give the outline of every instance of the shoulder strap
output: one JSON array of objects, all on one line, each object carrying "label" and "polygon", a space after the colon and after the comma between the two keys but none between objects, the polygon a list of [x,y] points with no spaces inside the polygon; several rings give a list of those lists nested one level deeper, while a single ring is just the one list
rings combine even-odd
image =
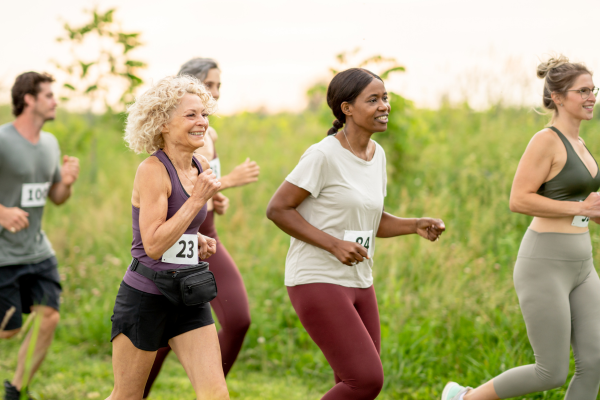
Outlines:
[{"label": "shoulder strap", "polygon": [[139,262],[139,260],[135,258],[133,258],[129,268],[132,271],[136,272],[145,277],[153,281],[155,280],[156,272]]},{"label": "shoulder strap", "polygon": [[573,148],[572,144],[570,142],[558,129],[553,126],[550,126],[549,128],[558,134],[559,137],[563,143],[567,151],[567,153],[572,152],[574,153],[575,151]]}]

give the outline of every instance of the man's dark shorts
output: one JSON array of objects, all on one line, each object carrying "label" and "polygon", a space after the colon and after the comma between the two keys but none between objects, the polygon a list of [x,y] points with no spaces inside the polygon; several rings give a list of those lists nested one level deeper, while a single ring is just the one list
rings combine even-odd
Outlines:
[{"label": "man's dark shorts", "polygon": [[15,312],[4,329],[13,330],[22,327],[22,313],[29,313],[32,305],[44,305],[59,310],[60,296],[62,290],[58,271],[56,258],[53,256],[39,263],[5,266],[0,267],[0,323],[12,305],[16,308]]}]

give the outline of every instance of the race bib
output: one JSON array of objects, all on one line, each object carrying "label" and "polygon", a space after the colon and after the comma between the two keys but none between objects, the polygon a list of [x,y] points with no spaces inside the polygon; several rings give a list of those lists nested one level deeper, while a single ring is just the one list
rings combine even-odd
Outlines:
[{"label": "race bib", "polygon": [[50,186],[50,182],[44,183],[36,183],[22,184],[21,207],[42,207],[46,204],[46,200]]},{"label": "race bib", "polygon": [[373,230],[365,231],[359,231],[345,230],[344,236],[343,240],[346,241],[355,242],[360,244],[366,248],[369,258],[372,258],[374,250],[373,234]]},{"label": "race bib", "polygon": [[589,217],[583,216],[575,216],[573,219],[571,226],[582,227],[588,227],[589,221]]},{"label": "race bib", "polygon": [[165,252],[162,257],[162,262],[177,264],[186,264],[193,265],[198,264],[198,238],[196,234],[183,234],[174,245]]},{"label": "race bib", "polygon": [[210,167],[213,171],[213,172],[216,176],[217,180],[221,178],[221,170],[220,161],[218,157],[216,158],[215,158],[209,162]]}]

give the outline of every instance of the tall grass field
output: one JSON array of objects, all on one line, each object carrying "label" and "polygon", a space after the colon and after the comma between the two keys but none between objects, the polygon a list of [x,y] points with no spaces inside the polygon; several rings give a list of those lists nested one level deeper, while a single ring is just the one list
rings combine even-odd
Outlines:
[{"label": "tall grass field", "polygon": [[[531,218],[511,213],[508,204],[511,183],[520,157],[530,138],[550,119],[525,108],[495,107],[478,113],[466,106],[445,106],[438,110],[410,109],[409,123],[373,136],[387,150],[389,179],[385,210],[402,217],[434,216],[444,219],[448,231],[434,244],[414,235],[389,239],[377,239],[373,270],[381,320],[385,383],[379,399],[437,399],[446,381],[455,380],[473,387],[512,367],[535,362],[511,277],[520,241]],[[57,254],[63,285],[61,321],[47,359],[32,383],[31,391],[40,399],[105,399],[113,385],[110,336],[112,310],[118,287],[130,259],[131,229],[131,189],[137,165],[145,158],[128,151],[122,139],[123,115],[88,116],[63,112],[44,129],[57,135],[63,153],[80,157],[81,175],[71,199],[64,206],[47,205],[44,226]],[[218,234],[236,262],[244,278],[250,301],[252,323],[239,358],[227,380],[232,399],[319,399],[333,384],[333,375],[327,363],[298,320],[283,285],[284,265],[290,238],[265,218],[266,204],[305,150],[326,135],[330,119],[317,109],[294,114],[263,115],[259,113],[246,113],[225,117],[211,116],[211,124],[219,132],[218,151],[225,173],[249,156],[262,167],[259,183],[225,191],[232,204],[227,214],[217,218]],[[193,389],[174,354],[170,355],[151,395],[151,399],[194,399]],[[16,363],[18,340],[0,341],[0,379],[11,379]],[[581,134],[591,151],[600,157],[600,120],[583,123]],[[528,399],[563,399],[565,387],[524,397]],[[599,227],[590,224],[595,255],[599,255]],[[0,107],[0,124],[11,120],[9,107]]]}]

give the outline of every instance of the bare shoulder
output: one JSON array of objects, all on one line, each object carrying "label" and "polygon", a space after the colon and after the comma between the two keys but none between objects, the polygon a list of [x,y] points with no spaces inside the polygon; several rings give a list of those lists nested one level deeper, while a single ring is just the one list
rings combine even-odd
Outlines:
[{"label": "bare shoulder", "polygon": [[139,165],[136,173],[135,182],[136,186],[142,184],[145,186],[157,187],[159,185],[164,185],[165,181],[170,182],[167,171],[163,163],[155,156],[150,156]]},{"label": "bare shoulder", "polygon": [[210,166],[209,162],[206,157],[200,154],[196,153],[195,152],[195,157],[197,158],[201,165],[203,171],[205,171],[210,168]]},{"label": "bare shoulder", "polygon": [[544,128],[536,133],[532,138],[529,143],[528,148],[541,152],[545,152],[547,151],[554,152],[558,148],[562,147],[562,141],[555,132],[548,128]]},{"label": "bare shoulder", "polygon": [[218,136],[216,130],[212,127],[209,126],[208,130],[208,134],[209,134],[213,142],[216,142],[218,138]]}]

